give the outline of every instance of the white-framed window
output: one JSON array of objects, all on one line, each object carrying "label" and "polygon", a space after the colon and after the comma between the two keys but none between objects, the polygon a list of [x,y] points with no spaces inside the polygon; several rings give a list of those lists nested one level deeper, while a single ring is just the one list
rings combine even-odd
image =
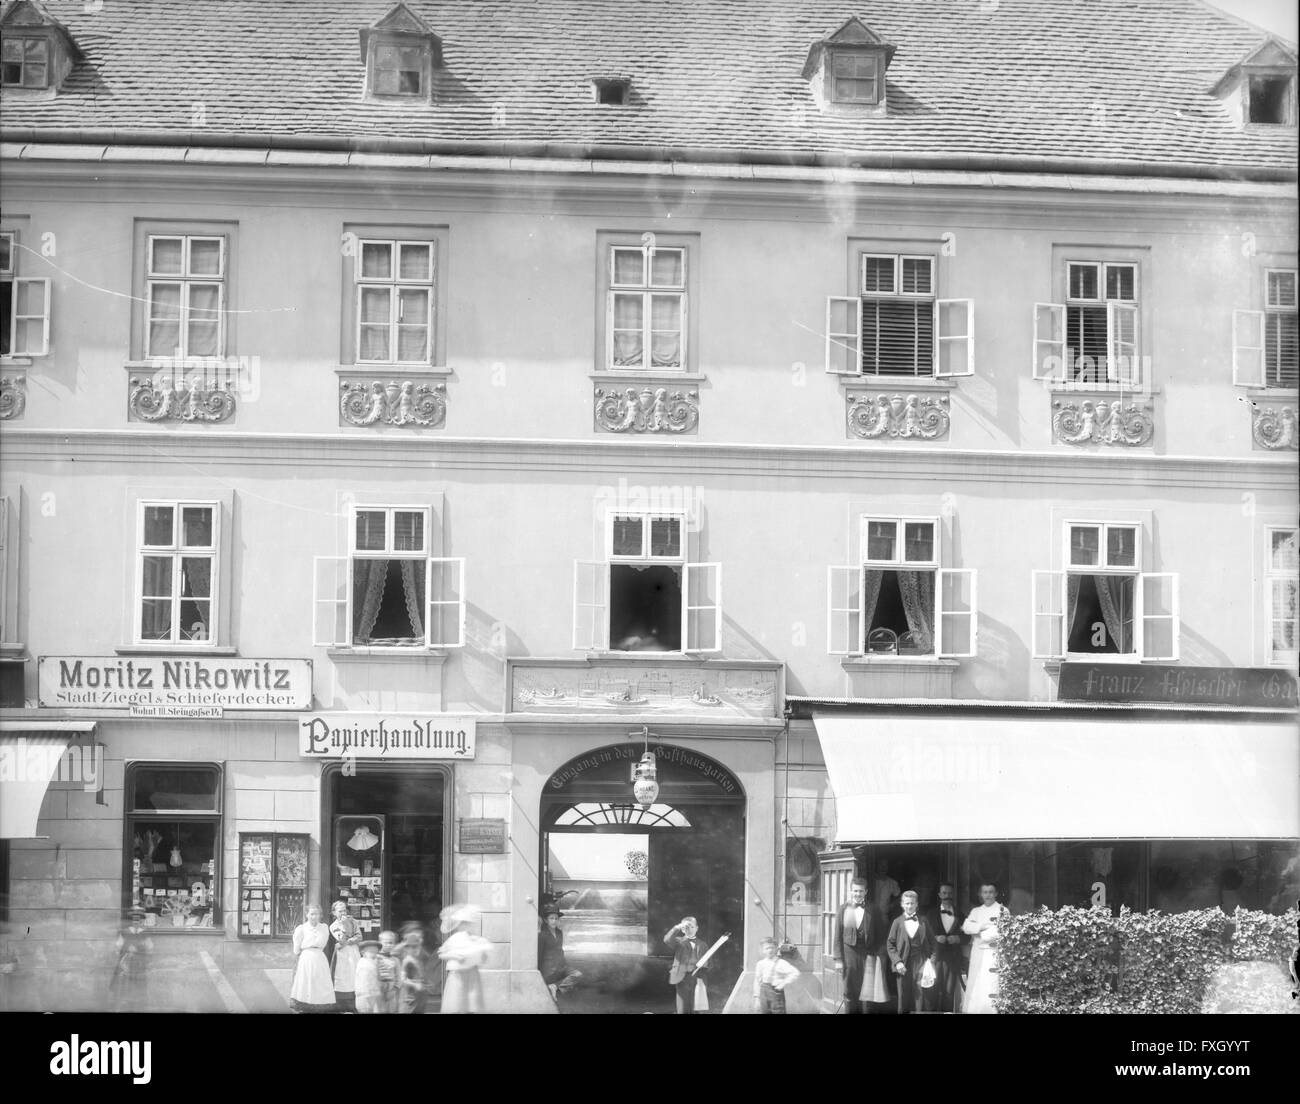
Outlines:
[{"label": "white-framed window", "polygon": [[375,504],[350,507],[347,556],[315,557],[314,645],[350,648],[455,648],[465,644],[464,558],[432,556],[432,511],[428,506]]},{"label": "white-framed window", "polygon": [[428,365],[432,359],[434,322],[435,245],[433,241],[361,239],[357,244],[356,283],[356,363]]},{"label": "white-framed window", "polygon": [[977,627],[975,570],[942,567],[941,529],[938,517],[862,516],[861,521],[861,564],[828,567],[828,653],[840,655],[966,657],[975,655]]},{"label": "white-framed window", "polygon": [[225,354],[226,282],[226,239],[222,236],[151,234],[146,239],[146,279],[145,356],[150,357],[217,357]]},{"label": "white-framed window", "polygon": [[1180,623],[1177,574],[1143,572],[1142,527],[1136,523],[1101,521],[1066,521],[1063,533],[1063,571],[1033,571],[1032,651],[1036,658],[1132,659],[1174,661],[1179,657]]},{"label": "white-framed window", "polygon": [[689,556],[687,516],[683,513],[612,510],[605,517],[604,558],[594,561],[575,561],[574,619],[574,648],[585,651],[711,653],[721,650],[721,564],[692,562]]},{"label": "white-framed window", "polygon": [[882,100],[884,92],[884,58],[883,53],[836,49],[829,55],[830,101],[837,103],[862,104],[874,105]]},{"label": "white-framed window", "polygon": [[51,67],[50,44],[45,37],[17,35],[6,33],[0,43],[0,83],[7,87],[36,88],[47,88],[50,84]]},{"label": "white-framed window", "polygon": [[684,370],[686,363],[687,319],[687,250],[683,247],[660,247],[651,244],[642,246],[614,245],[609,248],[606,332],[606,367],[613,369]]},{"label": "white-framed window", "polygon": [[428,96],[428,74],[430,66],[430,52],[427,46],[422,44],[375,43],[371,71],[373,94],[380,96],[423,98]]},{"label": "white-framed window", "polygon": [[16,570],[11,571],[10,558],[10,549],[17,547],[10,539],[10,506],[8,497],[0,497],[0,642],[12,642],[17,640],[16,612],[15,603],[11,601],[9,593],[9,581],[16,576]]},{"label": "white-framed window", "polygon": [[859,261],[859,293],[855,296],[830,296],[827,301],[825,364],[828,372],[841,375],[872,377],[947,378],[974,374],[974,305],[972,300],[937,298],[935,257],[926,255],[862,252]]},{"label": "white-framed window", "polygon": [[1034,308],[1034,378],[1082,384],[1133,386],[1141,382],[1141,363],[1139,339],[1139,266],[1134,262],[1070,260],[1065,262],[1065,303],[1035,303]]},{"label": "white-framed window", "polygon": [[1294,389],[1300,386],[1300,337],[1298,333],[1297,294],[1297,270],[1293,268],[1269,268],[1264,271],[1264,310],[1236,310],[1233,314],[1233,383],[1241,386]]},{"label": "white-framed window", "polygon": [[203,646],[215,644],[219,593],[220,506],[218,502],[142,500],[137,507],[134,641],[138,644],[160,643]]},{"label": "white-framed window", "polygon": [[1293,526],[1266,527],[1267,567],[1265,577],[1266,620],[1267,632],[1267,663],[1282,664],[1295,669],[1300,651],[1300,530]]},{"label": "white-framed window", "polygon": [[50,325],[51,280],[44,277],[24,277],[19,274],[19,255],[21,251],[17,233],[13,231],[0,231],[0,357],[31,357],[47,355],[49,351]]},{"label": "white-framed window", "polygon": [[1281,72],[1250,74],[1246,81],[1246,114],[1248,123],[1285,126],[1296,126],[1296,106],[1295,79],[1293,75]]}]

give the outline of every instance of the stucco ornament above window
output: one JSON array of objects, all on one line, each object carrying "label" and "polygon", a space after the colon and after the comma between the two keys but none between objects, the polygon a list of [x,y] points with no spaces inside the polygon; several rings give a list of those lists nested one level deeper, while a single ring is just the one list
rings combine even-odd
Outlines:
[{"label": "stucco ornament above window", "polygon": [[0,67],[0,83],[6,95],[14,93],[39,98],[54,95],[70,72],[83,55],[68,30],[35,0],[18,0],[0,15],[0,52],[3,58]]},{"label": "stucco ornament above window", "polygon": [[1297,122],[1297,55],[1278,39],[1269,38],[1259,47],[1231,68],[1211,89],[1211,93],[1226,105],[1237,125],[1243,127],[1259,125],[1295,127]]},{"label": "stucco ornament above window", "polygon": [[831,35],[811,45],[802,75],[810,84],[819,110],[858,115],[886,115],[887,109],[885,73],[897,48],[855,17],[851,17]]},{"label": "stucco ornament above window", "polygon": [[432,102],[433,70],[441,65],[441,40],[424,21],[400,2],[377,22],[360,31],[361,58],[365,67],[365,96],[367,100],[423,103]]}]

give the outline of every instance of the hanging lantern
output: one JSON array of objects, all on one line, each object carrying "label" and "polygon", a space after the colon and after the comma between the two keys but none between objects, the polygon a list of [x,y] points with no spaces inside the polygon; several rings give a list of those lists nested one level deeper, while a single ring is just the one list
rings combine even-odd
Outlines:
[{"label": "hanging lantern", "polygon": [[659,787],[656,778],[657,773],[655,755],[646,751],[635,769],[633,789],[636,800],[643,806],[647,808],[655,802],[659,793]]}]

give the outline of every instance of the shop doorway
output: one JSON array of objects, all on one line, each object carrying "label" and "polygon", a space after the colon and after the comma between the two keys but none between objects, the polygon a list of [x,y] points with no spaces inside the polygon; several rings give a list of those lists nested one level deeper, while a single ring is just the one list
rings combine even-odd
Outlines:
[{"label": "shop doorway", "polygon": [[566,1013],[673,1013],[675,996],[667,981],[673,953],[663,934],[686,915],[696,916],[702,938],[710,944],[728,931],[732,937],[715,952],[707,982],[710,1011],[720,1011],[743,967],[743,933],[745,797],[737,778],[712,759],[681,747],[650,744],[657,760],[659,796],[649,807],[634,802],[631,771],[644,750],[638,743],[598,749],[566,764],[550,778],[541,802],[541,898],[559,903],[569,968],[582,971],[583,978],[563,1000]]},{"label": "shop doorway", "polygon": [[345,772],[340,763],[326,766],[322,784],[322,840],[321,879],[327,898],[323,903],[327,910],[332,902],[342,899],[369,939],[383,930],[398,930],[407,921],[418,921],[425,929],[426,946],[437,945],[438,917],[447,896],[449,838],[445,829],[449,775],[446,768],[417,764],[390,765],[356,762]]}]

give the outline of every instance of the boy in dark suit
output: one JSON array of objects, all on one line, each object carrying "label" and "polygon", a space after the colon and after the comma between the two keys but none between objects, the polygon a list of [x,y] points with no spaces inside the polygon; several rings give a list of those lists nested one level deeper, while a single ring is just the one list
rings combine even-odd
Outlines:
[{"label": "boy in dark suit", "polygon": [[676,1013],[681,1014],[694,1014],[695,1008],[697,983],[702,983],[702,976],[710,968],[707,964],[697,975],[695,972],[699,959],[708,948],[698,936],[698,926],[695,917],[688,916],[668,930],[664,937],[664,943],[675,948],[673,961],[667,981],[676,989]]},{"label": "boy in dark suit", "polygon": [[891,926],[887,942],[887,950],[898,984],[898,1013],[921,1012],[925,990],[920,984],[922,971],[927,961],[932,961],[937,951],[938,946],[925,919],[917,914],[918,896],[913,889],[902,894],[903,915],[896,918]]}]

